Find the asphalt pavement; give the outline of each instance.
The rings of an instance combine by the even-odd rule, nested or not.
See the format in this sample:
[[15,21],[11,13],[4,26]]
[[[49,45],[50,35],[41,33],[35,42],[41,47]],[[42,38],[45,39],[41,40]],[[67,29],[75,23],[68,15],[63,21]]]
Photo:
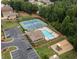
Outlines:
[[13,59],[39,59],[39,57],[36,53],[31,45],[25,36],[21,35],[23,34],[21,30],[20,32],[20,29],[16,27],[14,28],[12,28],[4,30],[5,36],[7,37],[8,36],[12,38],[14,40],[11,42],[7,42],[9,43],[4,42],[6,43],[1,42],[1,49],[5,48],[6,47],[13,46],[17,46],[18,50],[17,49],[14,53],[13,51],[12,54]]

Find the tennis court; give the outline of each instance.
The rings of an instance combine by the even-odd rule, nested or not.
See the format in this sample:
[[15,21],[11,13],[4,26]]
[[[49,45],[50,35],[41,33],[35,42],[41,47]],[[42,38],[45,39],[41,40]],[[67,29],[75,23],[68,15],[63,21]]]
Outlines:
[[20,22],[20,24],[23,28],[24,30],[31,31],[42,27],[47,26],[47,24],[39,19],[31,19],[33,20],[24,21]]

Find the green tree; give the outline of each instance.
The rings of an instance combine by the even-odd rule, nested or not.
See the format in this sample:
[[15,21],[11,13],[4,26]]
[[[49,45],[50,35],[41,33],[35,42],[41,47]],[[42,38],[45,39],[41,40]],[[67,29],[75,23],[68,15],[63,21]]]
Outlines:
[[[70,43],[72,43],[75,48],[75,50],[77,49],[77,40],[76,40],[77,38],[76,38],[78,36],[76,34],[77,32],[76,26],[78,26],[76,25],[76,19],[74,19],[74,20],[73,19],[70,19],[70,17],[68,16],[66,16],[61,25],[61,29],[60,29],[63,34],[66,35],[69,39],[68,39]],[[72,20],[73,20],[73,21]]]
[[17,11],[24,11],[29,13],[33,13],[32,12],[37,10],[37,7],[36,6],[31,4],[32,3],[21,1],[10,1],[9,3],[13,8],[14,9]]
[[66,14],[67,16],[68,14],[71,18],[75,16],[76,18],[77,14],[77,9],[76,5],[72,5],[67,9]]
[[13,6],[13,10],[14,9],[17,11],[21,11],[21,6],[23,2],[21,1],[10,1],[9,3],[12,8]]
[[56,20],[61,19],[58,21],[62,22],[64,17],[65,8],[63,4],[63,2],[59,1],[57,1],[57,3],[56,1],[53,9],[53,12],[55,16],[55,18]]
[[71,33],[69,32],[70,26],[70,21],[71,21],[69,16],[66,16],[61,25],[61,29],[60,29],[62,33],[66,34],[67,36]]
[[9,1],[7,0],[2,0],[1,3],[6,4],[4,5],[9,4]]
[[44,55],[43,54],[42,59],[48,59],[50,58],[46,55]]
[[36,4],[32,4],[32,12],[36,13],[38,9],[38,6]]

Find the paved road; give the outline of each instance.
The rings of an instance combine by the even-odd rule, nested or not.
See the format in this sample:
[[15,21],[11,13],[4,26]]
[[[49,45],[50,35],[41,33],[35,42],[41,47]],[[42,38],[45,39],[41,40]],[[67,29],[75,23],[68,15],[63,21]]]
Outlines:
[[1,45],[1,49],[5,48],[6,47],[13,46],[17,46],[18,48],[19,49],[14,52],[12,52],[12,55],[13,59],[39,59],[38,55],[36,54],[31,45],[28,41],[26,37],[22,35],[23,33],[17,28],[10,28],[12,29],[8,29],[4,31],[5,33],[5,35],[9,35],[12,39],[15,39],[11,42],[7,43],[1,43],[2,47]]

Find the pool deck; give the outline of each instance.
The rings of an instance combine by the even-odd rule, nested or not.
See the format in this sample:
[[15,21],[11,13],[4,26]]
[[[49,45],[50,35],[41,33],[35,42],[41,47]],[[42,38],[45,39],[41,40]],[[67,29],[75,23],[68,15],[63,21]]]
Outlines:
[[36,30],[41,30],[42,31],[46,30],[52,34],[53,35],[55,36],[53,37],[52,38],[52,39],[47,39],[49,38],[45,36],[45,40],[47,40],[48,41],[53,39],[58,37],[59,35],[47,27],[43,27]]

